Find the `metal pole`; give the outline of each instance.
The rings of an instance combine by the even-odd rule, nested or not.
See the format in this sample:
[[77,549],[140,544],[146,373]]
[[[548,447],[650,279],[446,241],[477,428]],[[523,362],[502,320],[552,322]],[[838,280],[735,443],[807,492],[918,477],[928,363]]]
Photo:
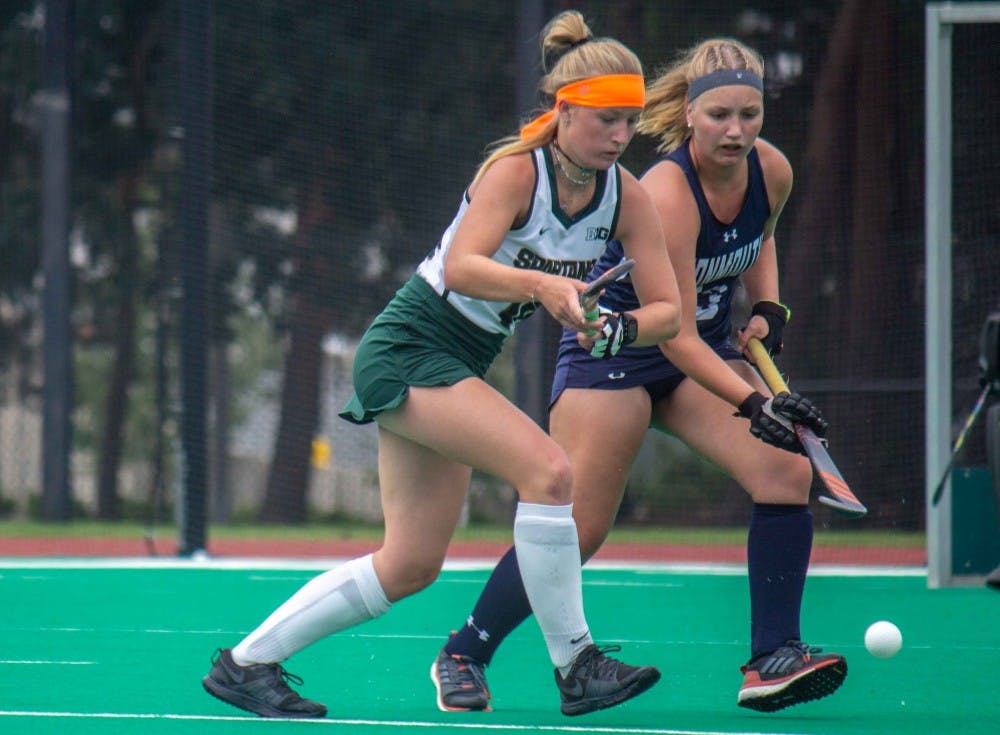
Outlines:
[[206,545],[208,464],[207,427],[208,383],[208,213],[211,190],[212,79],[212,34],[213,2],[209,0],[183,0],[181,8],[181,119],[184,135],[179,230],[181,239],[179,268],[183,292],[180,333],[182,400],[181,441],[183,462],[182,473],[182,498],[178,499],[178,553],[185,556],[204,550]]
[[931,501],[933,486],[946,465],[951,421],[951,294],[951,62],[952,26],[941,22],[939,5],[929,4],[926,9],[926,202],[934,205],[925,207],[926,310],[925,359],[926,400],[925,446],[926,454],[926,497],[928,556],[928,586],[933,587],[947,586],[951,579],[951,508],[950,497],[935,507]]
[[[541,308],[539,312],[518,326],[515,347],[516,404],[543,428],[548,427],[548,400],[553,376],[556,348],[561,332],[559,325]],[[519,114],[526,114],[537,106],[536,92],[539,75],[538,35],[545,22],[543,0],[521,0],[519,8],[515,53],[517,71],[516,104]]]
[[71,77],[73,46],[73,3],[68,0],[48,0],[45,5],[45,20],[41,91],[38,97],[42,129],[42,267],[44,276],[43,415],[41,460],[42,474],[41,518],[50,521],[66,521],[72,517],[70,457],[72,449],[72,428],[71,421],[73,394],[70,321],[71,295],[68,237],[70,226],[72,168],[71,163],[71,116],[72,110]]
[[952,93],[953,25],[957,23],[1000,23],[1000,3],[929,3],[925,10],[925,67],[926,79],[925,108],[926,138],[925,227],[926,301],[925,362],[926,399],[925,436],[925,488],[927,521],[928,587],[941,587],[953,584],[952,534],[952,506],[950,492],[950,478],[946,481],[944,498],[935,506],[932,502],[936,482],[949,462],[952,413],[952,277],[952,135]]

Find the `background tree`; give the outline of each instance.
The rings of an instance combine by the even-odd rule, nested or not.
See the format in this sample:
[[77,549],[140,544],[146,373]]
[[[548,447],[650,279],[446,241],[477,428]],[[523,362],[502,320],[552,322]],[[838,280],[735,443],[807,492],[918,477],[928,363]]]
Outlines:
[[140,232],[139,211],[160,205],[150,177],[155,170],[153,160],[162,130],[159,112],[157,73],[161,56],[160,2],[136,3],[96,3],[91,7],[82,7],[78,22],[80,128],[89,134],[80,136],[78,185],[80,190],[77,224],[79,242],[85,247],[87,265],[80,278],[78,332],[92,342],[110,346],[110,360],[100,437],[97,495],[97,517],[114,520],[121,516],[118,476],[123,456],[131,390],[136,377],[136,343],[140,319],[138,298],[150,294],[156,255]]
[[[356,336],[441,234],[486,142],[510,130],[516,121],[510,110],[509,35],[496,30],[512,26],[507,8],[459,3],[400,4],[387,14],[385,7],[304,2],[220,3],[218,132],[218,192],[241,229],[242,250],[237,257],[254,260],[258,294],[264,299],[276,282],[284,285],[285,297],[266,306],[287,336],[280,416],[261,520],[286,522],[306,519],[310,448],[320,419],[321,338],[330,331]],[[294,211],[297,224],[291,237],[261,226],[261,213],[276,210]],[[259,121],[247,139],[230,135],[248,118]],[[426,79],[447,80],[429,91]],[[260,21],[275,32],[260,36]],[[260,72],[247,74],[247,62]]]
[[[34,359],[31,351],[32,331],[37,325],[38,300],[32,279],[39,267],[39,250],[36,246],[41,202],[39,172],[41,166],[37,136],[39,120],[34,105],[34,97],[39,85],[39,64],[30,62],[40,57],[41,23],[34,1],[4,2],[0,7],[0,365],[8,369],[18,365],[15,375],[26,376],[26,368]],[[14,385],[15,393],[22,393],[28,385]]]
[[[208,322],[212,383],[204,400],[210,409],[214,475],[224,487],[229,443],[257,434],[250,456],[264,464],[265,499],[255,512],[266,520],[299,522],[310,514],[310,446],[334,408],[323,378],[322,342],[328,335],[356,338],[442,234],[488,143],[515,129],[523,110],[515,109],[516,48],[535,39],[517,38],[516,13],[529,4],[455,0],[318,3],[305,0],[215,1],[213,109]],[[886,3],[706,0],[689,6],[639,0],[546,1],[544,18],[565,7],[580,8],[597,31],[618,37],[638,52],[651,76],[679,50],[710,36],[734,35],[763,52],[767,66],[765,136],[784,149],[796,170],[796,185],[777,232],[783,296],[793,310],[782,361],[797,388],[811,394],[831,418],[838,462],[870,502],[874,522],[920,527],[922,448],[912,439],[922,413],[923,2]],[[178,432],[172,424],[183,334],[176,330],[180,246],[179,15],[176,3],[79,0],[76,56],[78,93],[72,249],[76,286],[73,314],[77,391],[74,433],[77,460],[96,456],[97,513],[107,518],[123,515],[121,469],[154,466],[154,486],[167,486]],[[39,133],[35,99],[44,2],[11,0],[0,7],[0,362],[8,387],[4,398],[30,415],[39,387]],[[998,123],[990,105],[999,46],[988,30],[956,30],[956,218],[956,409],[974,382],[974,334],[997,297],[995,167],[976,141],[989,140]],[[640,461],[623,514],[654,521],[743,522],[728,479],[706,471],[693,456],[670,449]],[[637,138],[622,162],[640,174],[653,158],[652,142]]]

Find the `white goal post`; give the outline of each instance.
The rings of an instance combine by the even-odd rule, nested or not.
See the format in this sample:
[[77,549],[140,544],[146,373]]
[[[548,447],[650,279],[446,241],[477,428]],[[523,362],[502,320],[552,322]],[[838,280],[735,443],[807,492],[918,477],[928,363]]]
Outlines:
[[926,29],[926,80],[925,103],[926,139],[925,225],[926,299],[925,368],[926,396],[925,441],[928,583],[931,588],[955,585],[952,554],[952,509],[951,494],[946,486],[944,496],[936,507],[931,502],[932,493],[949,460],[952,419],[952,226],[952,46],[954,25],[1000,23],[1000,3],[996,2],[928,3],[925,9]]

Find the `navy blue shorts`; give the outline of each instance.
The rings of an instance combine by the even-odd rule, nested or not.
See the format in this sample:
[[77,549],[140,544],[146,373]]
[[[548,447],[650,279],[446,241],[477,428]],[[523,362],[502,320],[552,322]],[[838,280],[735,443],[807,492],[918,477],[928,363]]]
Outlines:
[[[564,332],[560,345],[550,399],[550,408],[566,388],[609,390],[623,390],[642,385],[654,403],[671,394],[687,376],[667,360],[658,347],[626,348],[614,356],[607,359],[595,358],[578,344],[575,333]],[[711,346],[723,360],[743,359],[742,355],[728,342]]]

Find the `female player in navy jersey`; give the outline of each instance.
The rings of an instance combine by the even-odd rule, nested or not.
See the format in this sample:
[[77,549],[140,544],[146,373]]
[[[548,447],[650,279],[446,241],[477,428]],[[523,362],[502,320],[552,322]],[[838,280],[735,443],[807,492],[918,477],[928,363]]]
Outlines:
[[[571,468],[564,449],[483,379],[485,372],[519,321],[541,306],[597,354],[613,354],[624,344],[653,345],[672,338],[679,329],[678,292],[652,198],[617,161],[632,137],[646,96],[641,66],[634,54],[614,39],[594,38],[579,13],[568,11],[555,17],[542,33],[544,51],[563,53],[540,83],[554,106],[497,147],[483,162],[439,244],[368,329],[356,353],[353,370],[355,395],[340,416],[357,423],[377,422],[379,433],[379,481],[386,529],[383,545],[373,554],[346,563],[311,580],[234,647],[219,650],[202,685],[213,695],[235,706],[269,717],[321,717],[327,708],[294,693],[280,662],[324,637],[382,615],[395,602],[424,588],[437,577],[462,509],[473,466],[498,476],[517,488],[520,497],[513,529],[523,583],[548,646],[564,714],[575,715],[619,704],[655,685],[660,673],[652,666],[632,667],[606,655],[611,649],[594,645],[583,612],[578,538],[571,505]],[[642,305],[627,313],[588,321],[579,305],[586,275],[611,236],[620,239],[629,255],[638,261],[633,280]],[[461,663],[450,658],[431,673],[444,686],[466,675]]]
[[[812,542],[812,517],[807,504],[813,475],[789,422],[805,423],[822,436],[827,425],[809,401],[796,393],[771,398],[763,381],[743,357],[749,337],[759,337],[773,354],[780,351],[788,310],[780,304],[774,230],[793,183],[790,164],[777,148],[758,137],[763,121],[763,63],[755,52],[733,39],[708,39],[685,53],[650,85],[639,131],[657,138],[662,155],[640,179],[657,206],[681,293],[682,321],[679,336],[656,347],[629,346],[605,360],[592,357],[573,333],[563,332],[552,394],[550,433],[567,450],[574,473],[573,498],[583,560],[595,554],[607,536],[621,502],[629,469],[649,426],[674,435],[739,482],[753,500],[747,548],[751,614],[751,648],[737,704],[761,711],[772,711],[833,693],[846,677],[846,660],[837,654],[824,654],[801,641],[799,615]],[[478,689],[467,681],[438,695],[443,702],[483,709],[489,702],[483,669],[504,637],[532,611],[517,579],[518,557],[512,548],[499,563],[465,625],[450,638],[438,656],[458,658],[483,686]],[[633,284],[626,279],[607,288],[600,304],[603,312],[624,313],[636,306]],[[735,344],[730,343],[732,299],[740,279],[753,304],[752,315]],[[624,254],[619,243],[611,243],[595,269],[594,276],[618,262]]]

